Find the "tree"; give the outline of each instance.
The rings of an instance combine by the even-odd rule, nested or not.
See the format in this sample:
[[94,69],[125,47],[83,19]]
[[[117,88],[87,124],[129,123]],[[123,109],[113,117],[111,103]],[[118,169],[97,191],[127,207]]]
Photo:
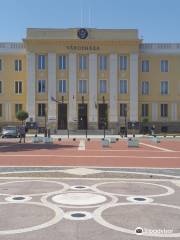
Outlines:
[[22,121],[22,125],[23,123],[29,116],[29,115],[26,111],[20,110],[22,111],[18,111],[16,114],[16,118],[20,121]]

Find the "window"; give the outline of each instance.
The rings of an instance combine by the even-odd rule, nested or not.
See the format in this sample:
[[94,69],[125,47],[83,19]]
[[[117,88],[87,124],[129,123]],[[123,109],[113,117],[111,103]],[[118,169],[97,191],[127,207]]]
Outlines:
[[125,71],[127,70],[128,65],[128,61],[127,56],[120,56],[119,58],[119,62],[120,70]]
[[15,104],[15,114],[20,111],[22,110],[22,104]]
[[143,60],[142,63],[142,72],[149,72],[149,60]]
[[168,117],[168,104],[161,104],[161,117]]
[[0,81],[0,94],[2,94],[2,81]]
[[46,63],[45,62],[45,55],[38,55],[38,69],[40,70],[44,70],[45,68]]
[[2,117],[2,104],[0,104],[0,117]]
[[148,104],[142,104],[142,117],[148,117],[148,112],[149,108]]
[[67,63],[67,60],[65,55],[61,55],[60,57],[59,55],[59,69],[62,70],[66,70],[67,66],[66,67]]
[[38,80],[38,93],[45,93],[46,89],[46,85],[45,87],[46,84],[46,81],[44,80]]
[[14,61],[15,67],[15,71],[19,72],[22,71],[22,60],[17,59]]
[[82,71],[87,69],[87,56],[85,55],[80,55],[79,58],[79,69]]
[[127,80],[120,80],[119,83],[119,92],[122,94],[127,94],[128,91]]
[[40,117],[44,117],[46,114],[46,104],[45,103],[42,103],[38,104],[38,116]]
[[168,93],[168,81],[161,81],[160,88],[161,95],[167,95]]
[[59,80],[59,92],[62,93],[66,93],[66,80]]
[[18,94],[22,94],[22,81],[15,81],[15,93]]
[[99,56],[99,69],[100,71],[104,71],[107,70],[107,56],[103,55]]
[[142,95],[149,95],[149,82],[147,81],[143,81],[142,84]]
[[2,59],[0,59],[0,71],[2,71]]
[[161,60],[160,67],[161,68],[161,72],[168,72],[168,66],[169,68],[168,64],[168,60]]
[[87,80],[79,80],[79,93],[87,93]]
[[127,104],[123,103],[121,103],[120,106],[120,117],[124,117],[127,116]]
[[106,93],[107,91],[107,81],[105,80],[100,80],[99,85],[100,94],[101,93]]

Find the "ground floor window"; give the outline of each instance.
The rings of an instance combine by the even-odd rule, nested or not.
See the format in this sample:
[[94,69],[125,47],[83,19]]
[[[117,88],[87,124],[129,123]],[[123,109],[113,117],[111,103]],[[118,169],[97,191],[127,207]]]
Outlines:
[[127,104],[125,103],[121,103],[120,106],[120,117],[124,117],[127,116]]
[[45,116],[46,114],[46,104],[44,103],[39,103],[38,106],[38,116],[41,117]]
[[168,104],[161,104],[161,117],[168,117]]
[[148,117],[148,114],[149,108],[148,104],[142,104],[142,117]]
[[18,114],[16,113],[22,110],[22,104],[15,104],[15,114]]
[[2,117],[2,104],[0,104],[0,117]]

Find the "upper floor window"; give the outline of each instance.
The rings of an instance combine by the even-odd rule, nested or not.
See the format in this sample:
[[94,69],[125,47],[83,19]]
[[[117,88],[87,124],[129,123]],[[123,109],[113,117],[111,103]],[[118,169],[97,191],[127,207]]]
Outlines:
[[79,69],[82,71],[87,69],[87,56],[85,55],[80,55],[79,58]]
[[142,60],[142,72],[149,72],[149,60]]
[[63,55],[59,56],[59,69],[62,70],[66,70],[67,68],[67,57],[68,56]]
[[15,104],[15,114],[20,111],[22,110],[22,104]]
[[46,81],[44,80],[38,80],[38,92],[41,93],[45,93],[46,89]]
[[0,104],[0,117],[2,117],[2,104]]
[[147,81],[143,81],[142,84],[142,95],[149,95],[149,82]]
[[22,94],[22,81],[15,81],[15,93],[18,94]]
[[149,105],[147,104],[142,104],[142,117],[148,117]]
[[106,93],[107,91],[107,80],[100,80],[99,83],[99,92],[102,93]]
[[44,55],[38,55],[38,69],[40,70],[44,70],[46,66],[46,56]]
[[87,80],[79,80],[79,93],[87,93]]
[[119,92],[122,94],[127,94],[128,90],[127,80],[120,80],[119,83]]
[[124,117],[127,116],[127,104],[125,103],[121,103],[120,106],[120,117]]
[[161,81],[160,88],[161,95],[167,95],[169,90],[168,89],[168,81]]
[[17,59],[14,61],[15,67],[15,71],[19,72],[22,71],[22,60]]
[[46,116],[46,104],[44,103],[39,103],[38,106],[38,115],[39,117],[43,117]]
[[104,71],[107,70],[107,56],[105,55],[100,55],[99,58],[99,69],[100,71]]
[[161,60],[160,66],[161,72],[168,72],[169,70],[169,65],[168,60]]
[[59,92],[62,93],[66,93],[66,80],[59,80]]
[[0,93],[1,95],[3,90],[2,89],[2,81],[0,81]]
[[2,59],[0,59],[0,71],[2,71]]
[[120,56],[119,58],[119,62],[120,70],[125,71],[127,70],[128,66],[128,60],[127,56]]
[[168,104],[161,104],[161,117],[168,117]]

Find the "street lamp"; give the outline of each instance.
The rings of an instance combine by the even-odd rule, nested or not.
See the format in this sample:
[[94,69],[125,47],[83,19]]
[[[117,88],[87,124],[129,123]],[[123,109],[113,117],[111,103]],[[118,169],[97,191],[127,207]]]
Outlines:
[[43,106],[45,106],[44,109],[44,114],[45,120],[44,118],[45,122],[45,126],[44,133],[44,137],[47,137],[47,119],[46,108],[46,104]]
[[105,114],[106,116],[105,107],[105,97],[104,96],[102,97],[103,103],[104,117],[103,121],[104,131],[104,138],[105,140],[106,130],[106,121]]
[[125,105],[124,114],[125,120],[124,118],[125,122],[125,137],[127,137],[127,105]]

